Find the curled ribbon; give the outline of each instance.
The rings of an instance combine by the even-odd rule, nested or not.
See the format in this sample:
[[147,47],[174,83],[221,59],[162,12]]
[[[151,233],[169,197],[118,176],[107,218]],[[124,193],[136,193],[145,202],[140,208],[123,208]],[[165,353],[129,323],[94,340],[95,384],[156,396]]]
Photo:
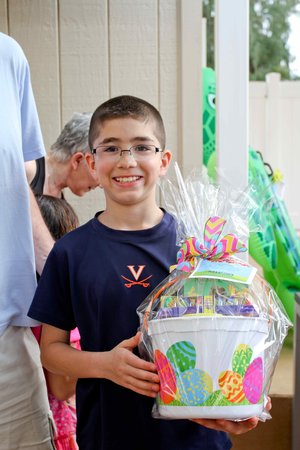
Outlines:
[[213,217],[210,217],[206,223],[204,233],[204,246],[198,238],[192,237],[188,238],[183,244],[177,254],[177,269],[185,272],[189,272],[195,269],[197,262],[197,258],[207,259],[213,261],[223,261],[229,258],[231,254],[245,252],[247,249],[246,245],[233,234],[227,234],[218,242],[220,236],[227,220],[217,216]]

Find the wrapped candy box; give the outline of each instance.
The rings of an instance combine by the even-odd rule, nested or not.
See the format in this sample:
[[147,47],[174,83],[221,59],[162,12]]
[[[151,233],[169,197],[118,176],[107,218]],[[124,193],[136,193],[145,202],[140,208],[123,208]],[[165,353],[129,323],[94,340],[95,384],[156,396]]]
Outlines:
[[[178,238],[181,245],[177,255],[177,265],[171,268],[171,273],[145,300],[137,310],[140,318],[142,335],[140,351],[145,357],[155,362],[160,380],[160,391],[153,410],[154,417],[173,418],[207,418],[241,420],[255,416],[264,420],[270,416],[265,409],[268,392],[275,367],[284,339],[291,324],[274,290],[256,273],[256,269],[235,256],[248,250],[238,235],[247,235],[247,225],[251,208],[246,194],[238,193],[237,201],[231,192],[222,192],[221,188],[202,181],[195,177],[184,182],[177,166],[175,166],[179,188],[170,183],[164,188],[168,210],[178,219]],[[227,220],[216,214],[220,211],[229,217],[229,226],[235,232],[223,234],[227,224]]]

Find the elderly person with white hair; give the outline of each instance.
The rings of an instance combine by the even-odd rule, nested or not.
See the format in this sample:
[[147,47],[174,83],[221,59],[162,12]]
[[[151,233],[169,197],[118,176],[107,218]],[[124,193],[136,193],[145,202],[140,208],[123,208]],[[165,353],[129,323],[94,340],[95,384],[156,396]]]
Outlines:
[[32,189],[36,195],[46,194],[56,197],[63,197],[63,189],[67,187],[76,195],[81,196],[92,189],[96,188],[99,184],[98,179],[90,173],[87,162],[88,158],[93,158],[88,143],[88,136],[91,114],[89,113],[74,113],[72,117],[66,124],[55,142],[51,147],[47,157],[26,163],[26,171],[27,177]]

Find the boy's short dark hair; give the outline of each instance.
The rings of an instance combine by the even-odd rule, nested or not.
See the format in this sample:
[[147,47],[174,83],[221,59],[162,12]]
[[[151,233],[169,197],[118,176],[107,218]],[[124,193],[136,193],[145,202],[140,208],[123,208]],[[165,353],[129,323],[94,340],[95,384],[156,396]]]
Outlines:
[[99,133],[101,125],[106,121],[111,119],[131,117],[131,118],[147,122],[152,120],[155,125],[154,133],[160,143],[162,151],[163,149],[164,151],[166,139],[165,130],[162,118],[158,110],[154,106],[142,99],[128,95],[115,97],[110,99],[99,106],[92,115],[89,132],[89,146],[92,151],[93,144]]

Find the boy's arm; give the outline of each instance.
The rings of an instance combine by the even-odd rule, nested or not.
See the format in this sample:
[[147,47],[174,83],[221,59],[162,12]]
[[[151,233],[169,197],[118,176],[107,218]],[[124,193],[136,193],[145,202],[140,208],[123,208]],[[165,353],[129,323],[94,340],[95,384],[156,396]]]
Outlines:
[[143,360],[137,356],[133,354],[132,350],[138,345],[139,339],[139,333],[132,338],[124,341],[110,351],[104,352],[90,352],[75,349],[69,345],[69,333],[65,331],[47,324],[43,324],[41,340],[41,350],[42,362],[44,366],[48,371],[73,378],[103,378],[111,380],[115,383],[141,394],[154,398],[159,390],[159,378],[154,364]]

